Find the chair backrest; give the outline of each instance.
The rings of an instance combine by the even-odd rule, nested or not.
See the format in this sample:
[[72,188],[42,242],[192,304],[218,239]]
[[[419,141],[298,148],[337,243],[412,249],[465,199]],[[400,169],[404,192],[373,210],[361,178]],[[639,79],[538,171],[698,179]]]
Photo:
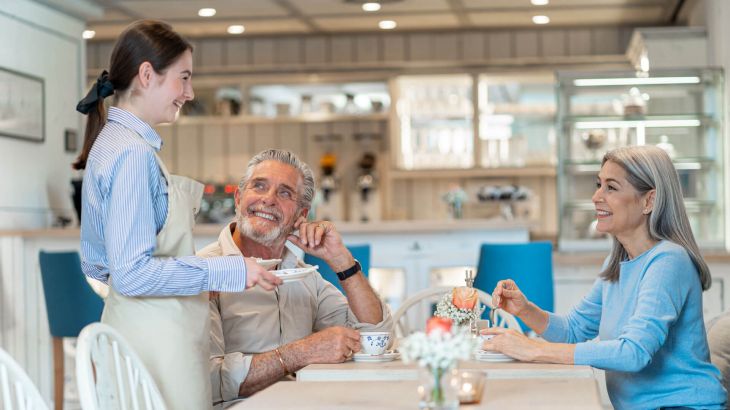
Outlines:
[[[424,322],[419,328],[414,328],[410,326],[408,318],[406,314],[408,310],[415,306],[420,306],[420,302],[437,303],[444,294],[452,291],[454,287],[444,286],[439,287],[434,287],[423,290],[406,299],[393,316],[393,323],[395,323],[395,331],[396,337],[401,337],[406,336],[415,331],[421,329],[426,326]],[[495,319],[496,325],[513,329],[523,332],[516,318],[512,315],[502,310],[495,311]],[[488,308],[491,306],[491,295],[481,290],[477,289],[479,297],[479,301]]]
[[[318,270],[322,277],[327,280],[335,286],[342,292],[343,289],[337,276],[336,273],[331,270],[326,262],[321,259],[305,253],[304,262],[310,265],[318,265],[319,269]],[[347,248],[351,253],[355,259],[359,261],[361,265],[363,274],[367,277],[368,275],[370,264],[370,245],[364,244],[366,245],[348,245]]]
[[93,291],[87,282],[81,268],[80,258],[77,252],[50,252],[40,251],[39,258],[48,319],[51,335],[55,337],[77,337],[82,328],[90,323],[96,322],[100,320],[104,304],[102,299]]
[[84,328],[79,335],[76,360],[76,376],[80,402],[83,410],[132,409],[161,410],[166,409],[162,396],[154,381],[137,355],[119,333],[109,326],[101,323],[94,323]]
[[0,409],[25,410],[47,410],[48,408],[36,387],[27,375],[23,370],[8,353],[0,348]]
[[[481,247],[474,287],[490,292],[494,290],[498,281],[505,279],[512,279],[529,300],[544,310],[554,311],[554,286],[553,277],[552,242],[539,242],[508,244],[483,244]],[[521,321],[523,329],[527,328]]]

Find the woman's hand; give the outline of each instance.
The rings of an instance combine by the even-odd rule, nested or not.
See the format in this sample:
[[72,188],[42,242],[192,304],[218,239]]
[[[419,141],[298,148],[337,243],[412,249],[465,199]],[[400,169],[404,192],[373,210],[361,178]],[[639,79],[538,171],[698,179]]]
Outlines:
[[574,364],[575,344],[556,343],[552,343],[539,339],[532,339],[521,333],[513,329],[509,329],[498,327],[494,327],[481,330],[481,335],[494,335],[491,339],[483,341],[481,349],[499,352],[522,361],[541,362],[563,364]]
[[529,303],[527,299],[517,286],[513,280],[507,279],[498,282],[492,294],[492,303],[493,307],[498,307],[518,317],[522,315],[529,307]]
[[264,290],[273,290],[274,288],[282,283],[282,279],[268,271],[262,266],[258,264],[254,258],[250,258],[244,257],[246,268],[246,288],[250,288],[257,285],[261,286]]
[[496,351],[522,361],[535,361],[540,354],[540,350],[547,342],[531,339],[516,330],[499,327],[491,327],[493,328],[482,329],[480,333],[483,335],[494,335],[491,339],[483,341],[482,350]]

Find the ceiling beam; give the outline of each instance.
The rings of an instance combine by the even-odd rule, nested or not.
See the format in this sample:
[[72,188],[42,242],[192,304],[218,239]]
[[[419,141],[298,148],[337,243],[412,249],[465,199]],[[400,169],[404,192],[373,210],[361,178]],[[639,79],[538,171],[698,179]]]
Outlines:
[[105,8],[114,10],[128,16],[130,21],[144,19],[145,17],[133,11],[127,7],[122,5],[120,0],[94,0],[96,3]]
[[290,16],[298,19],[305,25],[313,32],[318,33],[323,31],[313,20],[310,16],[306,15],[300,10],[292,4],[287,0],[271,0],[272,2],[277,4],[289,12]]
[[459,23],[461,25],[468,28],[472,26],[472,23],[468,16],[467,12],[465,10],[462,0],[447,0],[453,14],[456,16]]

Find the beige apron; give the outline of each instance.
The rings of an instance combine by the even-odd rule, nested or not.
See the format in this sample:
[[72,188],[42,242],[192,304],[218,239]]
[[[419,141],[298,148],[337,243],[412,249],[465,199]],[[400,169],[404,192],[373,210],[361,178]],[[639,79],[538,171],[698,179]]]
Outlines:
[[[207,292],[194,296],[170,297],[128,297],[121,295],[110,286],[110,291],[105,303],[102,320],[119,331],[129,342],[141,359],[155,380],[169,410],[191,409],[198,410],[211,408],[211,391],[209,375],[209,312]],[[193,231],[194,215],[198,211],[203,192],[203,185],[191,179],[170,174],[158,156],[157,161],[168,183],[168,209],[166,221],[158,235],[154,257],[175,257],[194,255]]]

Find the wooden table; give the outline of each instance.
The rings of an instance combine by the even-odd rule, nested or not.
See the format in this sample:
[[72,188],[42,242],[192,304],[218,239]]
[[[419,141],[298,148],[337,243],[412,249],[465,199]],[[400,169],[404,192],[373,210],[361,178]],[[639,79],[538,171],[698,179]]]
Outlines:
[[[229,408],[234,410],[259,409],[335,410],[344,409],[379,409],[412,410],[418,407],[417,381],[378,381],[356,382],[279,382],[243,401]],[[602,410],[596,381],[592,378],[557,378],[491,379],[487,378],[480,404],[460,406],[464,410],[489,409],[501,410],[518,409],[538,409],[542,410],[563,409]]]
[[[414,363],[406,364],[399,360],[390,362],[378,363],[355,362],[351,361],[338,364],[319,364],[309,365],[297,372],[297,381],[391,381],[396,380],[405,381],[418,379],[418,366]],[[485,371],[489,379],[547,378],[588,378],[593,379],[595,375],[593,369],[588,366],[531,363],[519,362],[496,363],[471,360],[460,363],[459,368],[464,369]]]

